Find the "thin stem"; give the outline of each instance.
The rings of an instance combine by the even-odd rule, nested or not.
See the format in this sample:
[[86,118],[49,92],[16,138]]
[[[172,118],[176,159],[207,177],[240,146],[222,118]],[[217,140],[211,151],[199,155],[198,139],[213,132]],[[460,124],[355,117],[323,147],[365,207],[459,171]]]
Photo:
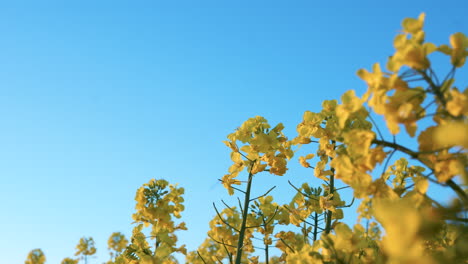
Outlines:
[[241,202],[241,201],[238,196],[237,198],[239,206],[241,212],[243,212],[243,208]]
[[208,235],[209,239],[210,238],[217,243],[221,244],[225,246],[233,247],[237,247],[236,246],[228,244],[225,243],[224,240],[222,242],[217,240],[212,237],[213,236]]
[[238,153],[246,159],[251,162],[254,162],[251,160],[246,156],[245,157],[245,153],[244,155],[243,153],[239,151]]
[[384,140],[383,134],[381,132],[377,124],[372,117],[370,113],[370,110],[369,112],[369,118],[371,122],[375,127],[379,136],[382,139],[380,140]]
[[[312,226],[314,226],[314,224],[309,222],[308,221],[297,214],[295,213],[285,205],[284,204],[284,208],[286,208],[290,213],[294,214],[295,217],[303,222]],[[317,228],[323,231],[324,229],[319,227]]]
[[355,200],[355,197],[353,197],[351,203],[347,205],[336,207],[338,208],[342,208],[351,207],[353,204]]
[[239,230],[231,225],[223,219],[216,206],[214,202],[213,204],[214,208],[219,218],[224,224],[237,232],[239,232]]
[[239,234],[239,238],[237,248],[237,253],[235,261],[235,264],[241,264],[242,254],[244,242],[244,238],[246,229],[246,225],[250,200],[250,196],[253,177],[253,175],[250,171],[249,173],[247,185],[244,201],[244,205],[242,213],[243,213],[242,218],[242,222]]
[[317,240],[318,228],[318,213],[316,212],[314,212],[314,220],[313,235],[313,241],[315,242]]
[[381,178],[382,177],[387,169],[388,165],[388,164],[390,161],[393,155],[396,151],[397,150],[392,150],[392,151],[389,156],[386,160],[385,165],[384,163],[383,169],[381,174]]
[[242,190],[233,186],[231,186],[232,188],[236,190],[245,194],[245,191]]
[[410,77],[417,76],[418,74],[418,72],[410,68],[410,69],[407,70],[400,75],[400,77],[401,79]]
[[[440,85],[440,82],[437,75],[430,66],[429,69],[429,70],[432,78],[433,76],[434,78],[436,82],[436,83]],[[451,73],[452,71],[454,74],[456,67],[452,67]],[[446,78],[448,76],[447,74]]]
[[345,187],[335,188],[335,192],[336,191],[344,189],[350,188],[350,186],[343,186]]
[[280,238],[281,242],[285,245],[294,253],[295,251],[292,247],[287,244],[282,238]]
[[[329,210],[325,213],[327,214],[326,219],[325,234],[329,234],[331,230],[331,223],[333,211]],[[331,168],[332,174],[331,176],[330,174],[330,194],[333,194],[334,192],[334,168]],[[331,200],[333,200],[334,199],[332,195]]]
[[231,210],[231,211],[235,211],[232,207],[228,206],[226,202],[223,200],[221,200],[222,202],[226,207],[227,208]]
[[453,66],[448,74],[447,74],[442,83],[444,83],[448,80],[454,77],[456,69],[456,68],[457,67]]
[[413,158],[417,159],[419,154],[420,153],[418,153],[407,148],[406,147],[393,142],[390,142],[382,140],[375,139],[371,142],[373,143],[384,147],[389,147],[402,152],[408,155]]
[[[265,249],[265,262],[266,260],[265,264],[269,264],[269,246],[264,239]],[[265,232],[267,228],[267,226],[270,221],[265,221],[265,219],[266,218],[262,217],[262,221],[264,226]],[[276,212],[275,213],[276,215]]]
[[200,258],[203,262],[204,264],[208,264],[207,263],[201,255],[197,249],[197,253]]
[[274,186],[271,188],[265,193],[264,194],[252,199],[249,200],[252,201],[253,201],[262,197],[264,197],[269,193],[275,188],[277,187],[275,186]]
[[404,80],[409,83],[409,82],[422,81],[425,79],[423,78],[415,78],[417,79]]
[[223,244],[223,246],[227,254],[229,259],[229,263],[232,264],[232,255],[227,248],[225,243],[224,240],[222,240]]
[[318,201],[318,199],[310,196],[307,194],[303,192],[298,188],[295,186],[288,180],[288,183],[297,191],[306,197],[313,200]]

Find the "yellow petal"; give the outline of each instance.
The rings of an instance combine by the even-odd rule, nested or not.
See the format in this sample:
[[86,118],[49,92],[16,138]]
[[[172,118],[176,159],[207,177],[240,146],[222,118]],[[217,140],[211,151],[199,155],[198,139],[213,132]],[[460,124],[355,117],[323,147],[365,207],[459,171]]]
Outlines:
[[450,122],[437,127],[434,133],[434,138],[437,143],[442,146],[462,146],[468,149],[468,124],[463,122]]

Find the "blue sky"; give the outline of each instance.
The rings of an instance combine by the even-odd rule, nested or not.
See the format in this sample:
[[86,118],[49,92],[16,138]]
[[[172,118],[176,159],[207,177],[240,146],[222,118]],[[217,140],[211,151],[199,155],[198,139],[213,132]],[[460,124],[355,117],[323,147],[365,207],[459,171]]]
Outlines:
[[[426,11],[427,39],[438,44],[447,43],[449,34],[459,31],[468,32],[465,1],[289,1],[104,1],[3,1],[0,10],[0,150],[0,253],[3,263],[23,263],[30,249],[43,248],[49,263],[58,263],[65,257],[72,257],[80,237],[93,236],[99,252],[90,263],[102,263],[108,259],[106,242],[111,233],[117,231],[130,235],[136,188],[154,178],[162,178],[186,188],[186,210],[183,215],[189,230],[179,234],[180,241],[193,251],[203,240],[214,212],[211,203],[229,197],[217,180],[225,174],[230,163],[229,151],[221,141],[247,118],[262,114],[273,124],[284,122],[288,136],[295,137],[295,127],[300,121],[305,110],[319,111],[322,100],[336,99],[349,88],[361,94],[366,86],[355,74],[359,68],[370,68],[374,62],[384,62],[393,51],[392,42],[404,17],[415,17]],[[272,194],[287,198],[292,189],[283,183],[289,179],[295,182],[314,181],[300,168],[281,178],[265,175],[258,179],[258,194],[275,184],[281,187]]]

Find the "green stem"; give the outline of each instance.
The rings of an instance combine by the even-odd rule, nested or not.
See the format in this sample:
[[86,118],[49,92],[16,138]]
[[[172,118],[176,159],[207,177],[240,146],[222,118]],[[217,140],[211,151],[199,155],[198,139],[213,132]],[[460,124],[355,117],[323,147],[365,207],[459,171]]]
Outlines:
[[399,151],[403,152],[413,158],[418,159],[418,153],[407,148],[401,145],[383,140],[374,139],[372,142],[372,143],[385,147],[389,147]]
[[[265,252],[265,264],[269,264],[269,246],[266,242],[265,238],[266,236],[264,235]],[[268,224],[268,223],[265,218],[266,217],[262,216],[263,227],[266,232],[267,232]]]
[[[332,216],[333,212],[329,210],[326,212],[327,216],[326,219],[325,234],[329,234],[331,231],[331,224]],[[332,175],[330,175],[330,194],[333,194],[334,192],[334,169],[332,168],[331,167]],[[335,199],[334,198],[332,195],[331,200]]]
[[[329,234],[331,231],[331,224],[333,212],[329,210],[326,213],[326,219],[325,234]],[[335,191],[334,184],[334,180],[335,170],[332,166],[331,170],[332,174],[330,176],[330,181],[329,183],[330,191],[329,195],[331,195],[331,199],[333,202],[334,198],[333,195]],[[331,142],[334,146],[335,145],[334,149],[336,149],[335,141],[336,140],[331,140]]]
[[242,254],[244,243],[244,238],[246,229],[246,225],[250,200],[250,195],[253,176],[253,174],[249,173],[248,181],[247,182],[247,186],[245,194],[244,205],[242,213],[242,222],[239,234],[239,238],[237,248],[237,253],[236,257],[235,264],[241,264]]
[[314,212],[314,223],[313,238],[314,243],[317,239],[318,229],[318,216],[317,212]]

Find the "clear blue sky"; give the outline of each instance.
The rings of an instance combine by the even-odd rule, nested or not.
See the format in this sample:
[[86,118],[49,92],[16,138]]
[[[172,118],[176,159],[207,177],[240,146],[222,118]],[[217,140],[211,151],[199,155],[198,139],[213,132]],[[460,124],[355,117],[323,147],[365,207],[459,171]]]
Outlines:
[[[221,141],[247,118],[257,115],[265,116],[271,123],[283,122],[290,137],[295,137],[295,128],[305,110],[319,111],[322,99],[336,99],[348,89],[356,89],[360,95],[366,86],[354,73],[360,68],[370,68],[374,62],[384,62],[393,51],[392,42],[404,17],[415,17],[426,11],[427,38],[437,44],[447,43],[449,34],[459,31],[467,33],[466,1],[296,1],[2,1],[0,8],[0,254],[4,264],[23,263],[30,249],[43,248],[49,263],[58,263],[65,257],[73,256],[79,237],[94,236],[99,256],[89,263],[102,263],[108,259],[106,242],[111,233],[117,231],[130,235],[135,192],[137,188],[152,178],[164,178],[185,188],[186,210],[183,215],[189,230],[178,235],[191,251],[202,242],[208,229],[208,222],[214,215],[211,203],[229,196],[216,180],[225,174],[230,163],[229,151]],[[292,191],[283,181],[290,179],[295,182],[313,181],[299,169],[279,179],[266,175],[257,181],[256,190],[260,193],[274,184],[282,185],[273,194],[279,197]]]

